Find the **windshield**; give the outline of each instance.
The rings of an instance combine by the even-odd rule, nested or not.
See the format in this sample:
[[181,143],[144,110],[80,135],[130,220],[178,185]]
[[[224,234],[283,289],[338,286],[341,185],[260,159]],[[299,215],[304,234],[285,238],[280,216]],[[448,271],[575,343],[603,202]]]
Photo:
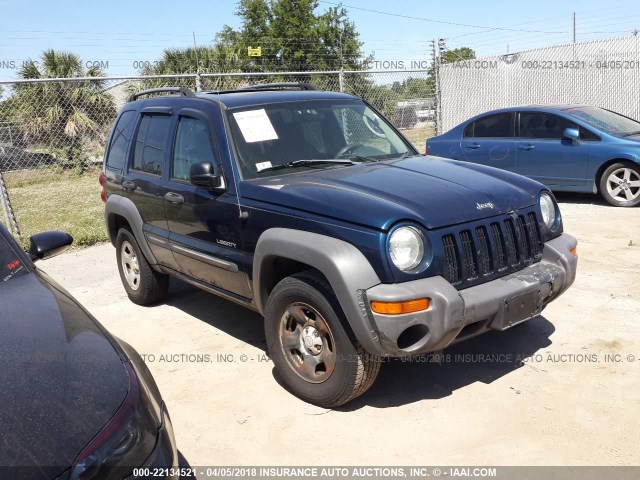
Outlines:
[[268,176],[314,169],[343,167],[363,161],[376,161],[414,153],[411,149],[386,121],[361,101],[338,102],[325,100],[276,103],[231,110],[228,115],[232,134],[239,158],[239,167],[244,179],[263,178]]
[[570,108],[564,111],[566,113],[576,118],[585,122],[591,126],[603,132],[617,136],[622,136],[634,134],[640,134],[640,123],[629,118],[611,111],[596,107],[587,106],[581,107]]
[[28,273],[28,269],[24,265],[22,261],[12,247],[2,235],[0,235],[0,284]]

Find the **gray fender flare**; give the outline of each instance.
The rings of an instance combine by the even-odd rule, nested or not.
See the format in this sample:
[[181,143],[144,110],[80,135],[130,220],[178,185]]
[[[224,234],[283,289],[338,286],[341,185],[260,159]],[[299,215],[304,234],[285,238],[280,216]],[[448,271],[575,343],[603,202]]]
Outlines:
[[260,313],[264,314],[268,294],[265,283],[273,268],[272,261],[276,258],[285,258],[306,264],[320,271],[329,282],[358,341],[370,353],[380,352],[377,332],[373,327],[367,313],[367,307],[362,305],[363,291],[381,283],[379,278],[366,258],[355,246],[344,241],[316,233],[283,228],[273,228],[264,232],[258,240],[254,256],[253,271],[253,288],[255,304]]
[[108,197],[105,207],[104,213],[105,219],[105,223],[107,227],[111,243],[115,245],[115,237],[111,237],[110,226],[113,221],[113,215],[119,215],[126,219],[132,229],[132,231],[148,263],[154,265],[158,263],[155,257],[151,251],[146,241],[143,230],[144,221],[134,203],[129,199],[121,195],[113,194]]

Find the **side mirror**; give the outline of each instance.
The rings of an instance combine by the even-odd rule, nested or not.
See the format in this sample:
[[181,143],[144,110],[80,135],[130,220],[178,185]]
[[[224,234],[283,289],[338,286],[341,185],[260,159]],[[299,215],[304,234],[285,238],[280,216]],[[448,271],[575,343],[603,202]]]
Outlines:
[[205,188],[212,191],[219,191],[221,192],[226,191],[227,186],[223,175],[214,174],[215,170],[213,164],[209,162],[203,162],[191,165],[190,170],[190,181],[193,185]]
[[575,128],[566,128],[563,133],[564,138],[568,139],[574,142],[578,141],[580,137],[579,134],[579,130]]
[[59,254],[68,249],[73,242],[73,237],[65,232],[57,231],[49,231],[36,234],[30,237],[30,246],[27,252],[30,257],[33,261],[41,259],[47,259]]

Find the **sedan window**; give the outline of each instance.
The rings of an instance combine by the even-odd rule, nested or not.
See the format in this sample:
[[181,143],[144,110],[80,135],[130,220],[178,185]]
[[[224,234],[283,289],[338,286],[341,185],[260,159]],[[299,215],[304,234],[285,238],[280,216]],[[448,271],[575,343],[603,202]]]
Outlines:
[[558,116],[540,112],[524,112],[520,114],[519,126],[520,138],[547,139],[560,139],[564,138],[564,132],[566,128],[579,128],[576,124],[568,120]]

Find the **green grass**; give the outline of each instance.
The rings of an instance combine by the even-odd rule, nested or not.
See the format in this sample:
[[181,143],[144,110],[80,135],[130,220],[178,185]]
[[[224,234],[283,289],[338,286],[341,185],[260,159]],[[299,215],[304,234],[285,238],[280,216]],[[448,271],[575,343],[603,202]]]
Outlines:
[[66,231],[74,237],[74,245],[85,246],[108,240],[103,215],[104,206],[100,200],[100,187],[98,181],[100,170],[95,167],[81,175],[72,173],[46,170],[33,170],[8,173],[4,175],[10,198],[23,238],[23,246],[28,245],[28,238],[35,233],[50,230],[59,230]]
[[402,134],[408,139],[419,152],[424,153],[426,141],[429,138],[435,136],[435,129],[431,126],[424,126],[411,129],[405,129],[401,130]]

